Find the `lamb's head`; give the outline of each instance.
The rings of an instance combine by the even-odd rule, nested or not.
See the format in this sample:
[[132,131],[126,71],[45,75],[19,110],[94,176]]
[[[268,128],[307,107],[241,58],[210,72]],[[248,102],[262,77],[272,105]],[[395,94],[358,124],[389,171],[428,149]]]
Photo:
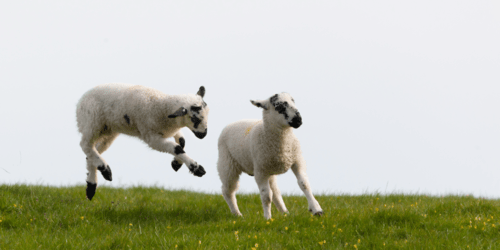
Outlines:
[[170,118],[175,118],[181,116],[185,118],[185,125],[194,133],[197,138],[203,139],[207,135],[208,121],[208,117],[209,109],[203,98],[205,94],[205,89],[202,85],[196,95],[187,95],[186,98],[189,99],[189,105],[186,105],[186,107],[182,107],[172,114],[167,117]]
[[283,126],[289,126],[295,128],[299,128],[302,124],[302,118],[295,105],[294,99],[287,93],[279,93],[281,94],[276,94],[268,99],[264,100],[256,101],[251,100],[251,103],[256,106],[264,109],[264,116],[267,116],[267,119],[272,119],[274,123],[279,124]]

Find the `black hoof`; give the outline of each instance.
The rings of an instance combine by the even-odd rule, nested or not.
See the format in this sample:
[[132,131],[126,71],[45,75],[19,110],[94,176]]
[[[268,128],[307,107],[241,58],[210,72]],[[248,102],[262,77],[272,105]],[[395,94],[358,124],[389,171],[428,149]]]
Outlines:
[[192,173],[196,176],[201,177],[205,174],[206,174],[206,172],[202,166],[200,165],[199,164],[197,169],[196,167],[196,170]]
[[101,165],[96,168],[101,172],[101,173],[106,180],[111,181],[112,181],[112,173],[110,168],[109,165],[106,167],[103,166],[105,165]]
[[89,200],[93,200],[92,199],[95,194],[96,189],[97,185],[97,183],[95,184],[93,184],[89,182],[87,182],[87,184],[86,195]]
[[319,211],[313,214],[316,216],[322,216],[323,215],[323,211]]
[[174,159],[171,163],[172,167],[176,172],[181,168],[182,164],[178,162],[178,161]]

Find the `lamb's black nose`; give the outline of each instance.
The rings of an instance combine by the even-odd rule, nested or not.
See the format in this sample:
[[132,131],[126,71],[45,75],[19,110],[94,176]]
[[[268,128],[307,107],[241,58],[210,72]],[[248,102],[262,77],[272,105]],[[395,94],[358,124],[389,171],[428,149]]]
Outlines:
[[302,119],[299,112],[298,111],[294,117],[293,117],[291,122],[289,124],[291,127],[296,128],[300,127],[302,124]]
[[193,132],[197,138],[202,139],[207,135],[207,130],[209,129],[205,129],[205,131],[203,132],[199,132],[193,131]]

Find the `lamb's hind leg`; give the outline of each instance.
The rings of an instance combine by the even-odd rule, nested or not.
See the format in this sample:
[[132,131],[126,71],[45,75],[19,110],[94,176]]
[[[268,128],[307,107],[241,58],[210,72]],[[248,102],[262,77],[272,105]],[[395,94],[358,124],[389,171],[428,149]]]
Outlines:
[[83,134],[80,144],[83,151],[86,155],[87,163],[87,171],[88,169],[87,178],[87,186],[86,193],[89,200],[94,196],[97,185],[97,168],[105,169],[109,169],[108,165],[100,155],[96,148],[96,144],[100,138],[104,135],[109,135],[110,132],[106,126],[103,127],[105,128],[96,135],[91,131],[91,132]]
[[[101,154],[104,152],[108,149],[119,134],[120,133],[111,133],[107,135],[104,135],[100,138],[98,139],[96,144],[96,148],[99,154]],[[96,168],[101,172],[101,173],[106,180],[111,181],[112,181],[112,173],[110,168],[109,165],[101,165]]]
[[[175,141],[184,149],[185,145],[185,140],[183,135],[179,130],[174,136]],[[172,168],[177,172],[181,167],[183,163],[181,159],[178,157],[174,157],[174,159],[171,163]]]
[[280,191],[277,185],[276,178],[276,176],[274,175],[269,178],[269,184],[272,191],[272,201],[278,210],[283,213],[288,213],[288,211],[282,198],[281,192]]
[[242,216],[237,204],[237,200],[235,194],[239,187],[239,179],[241,172],[237,167],[237,163],[232,160],[229,155],[219,151],[219,158],[217,164],[218,171],[222,184],[222,194],[232,213],[238,216]]

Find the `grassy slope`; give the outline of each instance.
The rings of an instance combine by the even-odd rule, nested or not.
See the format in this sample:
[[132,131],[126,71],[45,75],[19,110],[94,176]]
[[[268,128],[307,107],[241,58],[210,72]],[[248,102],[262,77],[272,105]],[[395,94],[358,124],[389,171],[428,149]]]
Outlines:
[[244,217],[238,218],[231,215],[222,195],[212,195],[183,191],[169,191],[158,188],[138,188],[122,189],[100,188],[92,201],[85,200],[85,187],[58,188],[41,186],[0,185],[0,249],[98,249],[175,249],[252,249],[322,249],[346,248],[351,249],[477,249],[500,248],[500,201],[479,199],[465,196],[429,197],[418,195],[408,195],[316,196],[326,215],[313,218],[307,210],[307,202],[304,196],[285,196],[284,200],[290,212],[287,216],[281,214],[273,207],[273,220],[267,221],[263,218],[260,197],[256,195],[238,195],[238,203]]

